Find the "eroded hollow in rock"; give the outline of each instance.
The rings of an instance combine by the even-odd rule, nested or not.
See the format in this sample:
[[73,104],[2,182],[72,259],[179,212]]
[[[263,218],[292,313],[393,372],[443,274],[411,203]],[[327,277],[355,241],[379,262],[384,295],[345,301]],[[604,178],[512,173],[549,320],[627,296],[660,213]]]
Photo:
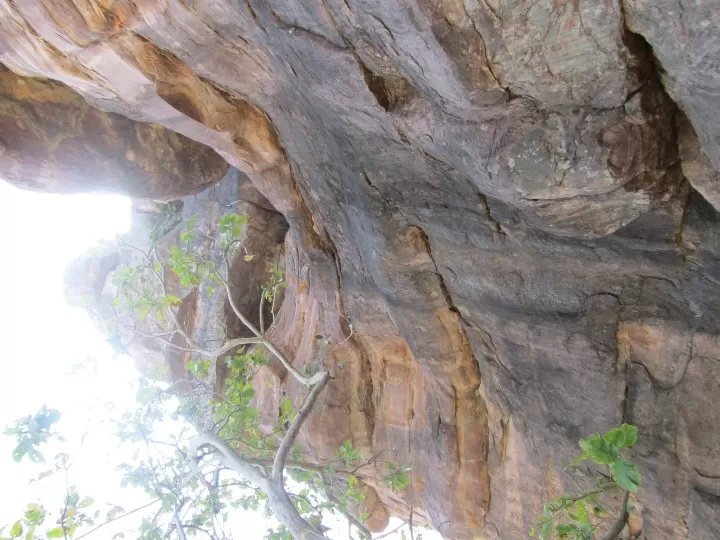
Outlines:
[[[240,201],[237,206],[237,212],[249,216],[243,241],[244,248],[237,251],[230,265],[229,277],[235,304],[256,328],[260,328],[260,303],[263,284],[268,283],[272,264],[283,267],[285,237],[289,227],[283,215],[276,211],[267,200],[248,184],[245,188],[254,192],[247,200]],[[229,302],[226,300],[224,308],[227,338],[231,339],[251,336],[252,332],[235,316]],[[283,298],[283,289],[279,288],[275,302],[264,302],[262,315],[265,328],[269,327],[280,308]],[[224,381],[227,371],[225,362],[218,362],[216,374],[218,382]]]
[[380,106],[386,111],[391,112],[403,106],[412,97],[413,89],[407,80],[401,77],[385,77],[372,72],[365,65],[360,64],[366,84]]

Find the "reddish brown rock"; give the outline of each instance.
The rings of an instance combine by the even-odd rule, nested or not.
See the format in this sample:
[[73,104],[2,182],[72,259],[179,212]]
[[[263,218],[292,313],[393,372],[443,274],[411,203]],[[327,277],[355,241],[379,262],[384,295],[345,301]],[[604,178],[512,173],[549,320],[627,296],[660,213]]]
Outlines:
[[679,151],[682,159],[682,172],[695,189],[702,194],[705,199],[712,204],[716,210],[720,209],[720,171],[714,168],[704,151],[692,126],[684,115],[678,115],[677,122]]
[[[396,494],[383,484],[378,470],[362,477],[390,512],[407,515],[410,507],[449,538],[523,539],[543,500],[573,485],[559,470],[577,453],[576,440],[624,421],[638,424],[641,441],[634,456],[645,478],[634,520],[649,538],[711,538],[718,534],[717,452],[715,342],[720,333],[719,214],[685,182],[684,174],[711,203],[716,197],[718,90],[714,2],[623,2],[517,2],[437,0],[251,0],[240,4],[222,1],[0,2],[0,61],[17,74],[62,82],[104,113],[91,113],[165,136],[172,131],[210,147],[243,172],[287,224],[284,259],[290,282],[272,335],[299,365],[321,362],[336,377],[303,434],[304,444],[322,460],[348,438],[368,456],[385,451],[413,470],[410,489]],[[203,160],[203,146],[168,147],[161,136],[157,146],[128,147],[154,165],[153,189],[162,194],[194,192],[205,181],[188,169],[159,166],[167,160]],[[276,383],[257,394],[269,424],[283,390],[298,402],[301,391],[276,368],[263,374]],[[36,147],[16,149],[63,171],[63,156]],[[194,330],[200,332],[220,311],[195,307]],[[686,112],[698,140],[676,130],[677,106]],[[277,217],[255,216],[274,232],[267,253],[277,249]],[[80,139],[89,151],[107,154],[101,136]],[[116,185],[147,197],[136,176]],[[70,173],[56,178],[58,191],[79,184]],[[78,133],[71,113],[60,130]],[[71,109],[84,105],[74,94],[63,101]],[[238,273],[257,277],[258,269],[239,266]],[[249,288],[238,290],[238,299],[252,299]],[[333,338],[330,347],[315,338],[318,333]]]
[[204,189],[218,181],[227,169],[227,164],[215,151],[161,126],[136,122],[118,114],[105,113],[91,106],[75,92],[60,83],[20,77],[0,65],[0,173],[5,180],[22,188],[63,193],[97,191],[133,194],[154,199],[172,199]]

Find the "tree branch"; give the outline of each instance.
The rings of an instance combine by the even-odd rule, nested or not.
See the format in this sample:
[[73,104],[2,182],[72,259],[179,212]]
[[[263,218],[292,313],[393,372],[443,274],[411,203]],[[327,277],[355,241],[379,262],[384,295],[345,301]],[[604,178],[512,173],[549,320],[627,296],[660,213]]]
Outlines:
[[195,457],[199,448],[205,445],[211,445],[218,449],[224,457],[223,464],[238,474],[245,479],[251,482],[263,491],[267,492],[269,485],[267,478],[261,472],[258,468],[248,462],[241,456],[222,438],[212,433],[206,432],[199,434],[193,438],[188,447],[187,455],[192,468],[196,473],[200,472],[195,461]]
[[223,346],[217,349],[211,353],[213,357],[219,357],[233,349],[239,346],[257,344],[264,344],[265,340],[261,337],[257,337],[253,338],[238,338],[227,341]]
[[[286,461],[285,468],[303,470],[307,472],[312,472],[321,473],[325,470],[324,466],[295,461]],[[271,459],[253,458],[245,458],[248,463],[262,467],[272,467],[275,461]]]
[[415,540],[415,538],[413,528],[413,519],[414,509],[411,505],[409,515],[409,523],[408,521],[410,537],[411,540]]
[[[178,333],[186,340],[188,344],[202,354],[211,355],[211,352],[203,348],[192,339],[183,327],[171,306],[165,310],[169,315]],[[163,296],[168,296],[163,273],[158,273],[155,269],[155,264],[150,256],[140,249],[126,242],[119,237],[116,238],[124,245],[139,252],[147,262],[150,270],[157,280],[160,286]],[[155,257],[157,258],[156,252],[154,251]]]
[[374,538],[373,540],[380,540],[384,538],[386,538],[392,535],[401,529],[407,524],[403,522],[398,526],[390,531]]
[[629,493],[625,492],[622,503],[622,507],[619,515],[613,524],[613,525],[603,537],[602,540],[615,540],[619,536],[623,529],[627,521],[628,517],[628,511],[627,507],[629,495]]
[[259,314],[260,332],[263,336],[265,332],[264,313],[264,309],[265,291],[261,289],[261,296],[259,306]]
[[[262,344],[274,354],[293,377],[305,386],[312,386],[319,383],[324,376],[324,372],[320,372],[311,377],[307,377],[302,374],[291,364],[280,350],[270,341],[266,339],[261,333],[244,315],[237,305],[233,297],[229,281],[222,277],[217,271],[216,274],[225,287],[229,303],[234,313],[243,324],[258,338],[258,343]],[[229,262],[227,257],[227,253],[223,253],[223,257],[226,270],[229,276]]]
[[153,505],[159,502],[162,499],[155,499],[153,501],[121,515],[108,520],[98,525],[89,531],[77,537],[75,540],[80,540],[88,536],[96,531],[101,528],[113,522],[121,519],[140,511]]
[[320,394],[329,381],[329,375],[323,372],[319,382],[313,387],[307,397],[303,406],[293,421],[290,427],[283,438],[274,458],[273,466],[270,479],[271,483],[282,487],[284,466],[289,453],[302,426],[311,412]]
[[176,510],[173,515],[173,521],[175,525],[178,535],[179,540],[187,540],[187,537],[185,533],[184,527]]
[[332,493],[329,480],[323,472],[322,477],[324,488],[324,493],[329,502],[333,503],[342,514],[343,514],[350,524],[354,526],[368,539],[372,538],[372,535],[362,522],[349,512],[343,510],[342,506]]

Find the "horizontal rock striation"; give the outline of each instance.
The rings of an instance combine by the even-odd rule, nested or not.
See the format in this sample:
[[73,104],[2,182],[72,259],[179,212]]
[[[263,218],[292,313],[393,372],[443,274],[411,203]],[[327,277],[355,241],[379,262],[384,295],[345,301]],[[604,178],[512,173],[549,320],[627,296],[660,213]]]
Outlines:
[[[286,265],[290,282],[272,334],[299,364],[322,362],[335,378],[303,438],[320,460],[349,438],[369,456],[385,451],[413,470],[411,488],[394,494],[371,472],[363,480],[375,492],[374,527],[381,528],[389,512],[407,515],[410,507],[448,538],[523,539],[543,500],[573,486],[561,469],[576,452],[576,439],[625,421],[638,425],[641,439],[634,456],[644,476],[636,513],[647,538],[711,539],[720,534],[720,416],[715,405],[720,383],[718,172],[720,165],[719,11],[713,1],[588,0],[544,2],[481,0],[223,0],[13,1],[0,4],[0,123],[0,176],[21,186],[52,191],[115,190],[140,198],[172,200],[218,183],[231,164],[231,178],[196,196],[216,208],[250,196],[259,228],[257,247]],[[223,322],[220,306],[206,308],[186,297],[194,331]],[[270,412],[284,391],[298,400],[300,390],[288,379],[258,395]],[[237,266],[238,298],[253,299],[239,275],[259,276],[260,269]],[[332,336],[335,347],[322,347],[314,335]],[[184,359],[171,363],[182,374]]]

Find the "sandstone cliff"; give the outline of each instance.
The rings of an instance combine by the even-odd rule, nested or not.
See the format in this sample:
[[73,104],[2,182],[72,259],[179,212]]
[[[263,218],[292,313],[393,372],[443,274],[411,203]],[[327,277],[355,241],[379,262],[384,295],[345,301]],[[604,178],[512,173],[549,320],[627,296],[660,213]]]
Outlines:
[[[240,199],[270,232],[257,245],[285,261],[291,279],[274,333],[299,364],[321,360],[335,378],[322,408],[305,431],[305,442],[321,457],[349,437],[367,454],[392,450],[397,461],[413,468],[412,489],[396,495],[379,486],[378,524],[386,507],[401,514],[412,506],[448,538],[522,539],[543,498],[557,494],[569,480],[557,472],[575,452],[576,439],[624,421],[636,424],[642,435],[634,456],[644,475],[639,509],[647,539],[711,539],[720,535],[720,419],[716,403],[720,388],[720,40],[720,8],[714,0],[550,0],[537,2],[485,0],[0,0],[0,177],[26,188],[57,191],[104,190],[167,201],[199,192],[231,173],[219,186],[196,196],[217,211]],[[317,347],[318,332],[344,345],[331,350]],[[276,387],[294,395],[300,390],[287,380]],[[192,315],[206,308],[186,298]],[[238,275],[256,275],[254,269],[238,267]],[[250,292],[239,280],[238,297]],[[261,395],[271,405],[278,395]]]

